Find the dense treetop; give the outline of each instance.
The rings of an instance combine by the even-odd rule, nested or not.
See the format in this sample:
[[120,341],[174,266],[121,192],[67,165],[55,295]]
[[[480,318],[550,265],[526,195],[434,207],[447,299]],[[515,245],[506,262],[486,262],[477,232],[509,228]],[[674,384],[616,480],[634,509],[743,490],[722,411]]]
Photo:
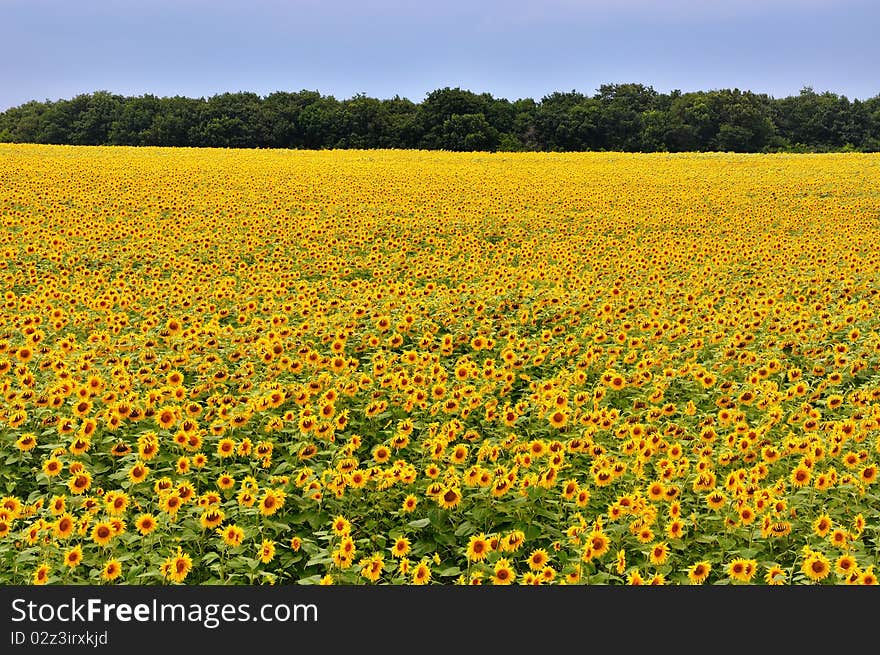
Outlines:
[[207,98],[141,96],[127,97],[102,91],[57,101],[29,102],[0,113],[0,141],[49,144],[274,148],[414,148],[465,151],[708,151],[773,152],[880,151],[880,95],[863,101],[806,87],[798,95],[781,98],[735,89],[661,93],[641,83],[603,84],[592,97],[576,91],[554,92],[538,101],[528,98],[513,101],[457,88],[442,88],[429,93],[420,104],[398,96],[382,100],[360,95],[342,101],[316,91],[274,92],[264,97],[252,92],[223,93]]

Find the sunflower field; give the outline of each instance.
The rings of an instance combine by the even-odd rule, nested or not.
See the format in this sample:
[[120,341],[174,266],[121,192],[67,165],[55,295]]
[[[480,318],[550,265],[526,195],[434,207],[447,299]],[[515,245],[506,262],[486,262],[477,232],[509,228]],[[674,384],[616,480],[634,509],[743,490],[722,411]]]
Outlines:
[[0,584],[876,584],[880,546],[880,157],[860,154],[796,155],[553,153],[486,154],[415,151],[281,151],[0,145],[0,292]]

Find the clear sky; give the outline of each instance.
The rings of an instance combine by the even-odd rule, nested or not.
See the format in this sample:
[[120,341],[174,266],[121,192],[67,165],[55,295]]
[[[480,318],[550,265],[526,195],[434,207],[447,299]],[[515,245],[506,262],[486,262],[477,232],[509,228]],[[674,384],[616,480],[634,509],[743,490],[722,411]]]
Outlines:
[[539,99],[550,92],[577,90],[589,95],[605,82],[642,82],[662,92],[739,88],[780,97],[795,94],[804,86],[862,99],[880,94],[880,0],[453,0],[410,2],[403,0],[152,0],[0,0],[0,110],[31,100],[54,100],[100,89],[122,94],[208,96],[226,91],[253,91],[263,96],[274,91],[310,89],[342,99],[361,93],[382,99],[398,95],[420,102],[429,91],[450,85],[509,99],[528,97]]

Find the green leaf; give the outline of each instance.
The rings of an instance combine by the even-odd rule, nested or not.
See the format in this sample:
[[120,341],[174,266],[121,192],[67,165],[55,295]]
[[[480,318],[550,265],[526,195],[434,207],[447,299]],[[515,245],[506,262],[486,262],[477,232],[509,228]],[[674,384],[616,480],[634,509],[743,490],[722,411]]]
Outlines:
[[464,521],[454,532],[455,536],[459,537],[473,534],[476,530],[476,528],[473,524],[468,521]]
[[332,562],[332,558],[327,556],[323,556],[320,554],[312,557],[306,562],[306,567],[317,565],[328,564]]

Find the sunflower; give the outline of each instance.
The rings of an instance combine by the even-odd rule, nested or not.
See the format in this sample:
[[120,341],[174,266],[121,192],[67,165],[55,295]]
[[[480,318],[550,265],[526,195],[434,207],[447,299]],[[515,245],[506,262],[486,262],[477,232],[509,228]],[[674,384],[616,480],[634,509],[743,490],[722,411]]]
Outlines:
[[261,515],[268,516],[274,515],[284,504],[285,497],[284,493],[278,490],[268,489],[264,494],[259,501],[259,510]]
[[213,529],[220,525],[225,517],[224,511],[213,507],[206,510],[201,516],[200,521],[201,526],[206,529]]
[[853,531],[856,536],[860,535],[864,530],[866,523],[866,521],[862,513],[856,515],[853,521]]
[[412,570],[411,576],[413,585],[424,585],[429,583],[431,579],[431,570],[427,560],[423,558]]
[[671,539],[679,539],[684,536],[685,528],[685,523],[683,520],[676,518],[669,523],[666,528],[666,535]]
[[398,537],[394,542],[390,550],[393,557],[401,558],[407,555],[411,549],[411,543],[409,539],[405,537]]
[[107,523],[98,523],[92,528],[91,537],[94,542],[100,546],[105,547],[110,543],[114,535],[113,528]]
[[217,455],[221,458],[227,458],[236,454],[236,446],[234,441],[229,438],[222,438],[217,442],[216,451]]
[[858,568],[856,559],[851,554],[843,554],[835,561],[835,572],[842,577],[846,577]]
[[332,520],[331,529],[336,536],[346,536],[350,534],[351,528],[351,523],[343,515],[338,515]]
[[275,555],[275,541],[264,539],[261,544],[259,551],[259,558],[262,563],[266,564],[271,562]]
[[645,585],[645,581],[638,569],[634,569],[627,574],[627,585],[634,586],[638,586]]
[[360,572],[361,576],[372,582],[376,582],[381,575],[384,568],[384,562],[380,554],[375,554],[368,558],[364,558],[360,563],[361,568]]
[[646,526],[642,526],[636,530],[636,537],[639,542],[645,544],[653,541],[655,536],[653,531],[650,527]]
[[811,477],[810,469],[800,463],[791,473],[790,478],[792,485],[797,488],[801,488],[809,484]]
[[137,484],[144,481],[150,472],[150,468],[143,463],[139,461],[133,464],[128,473],[128,477],[132,484]]
[[16,440],[16,446],[20,451],[25,452],[29,451],[35,448],[37,444],[37,437],[32,433],[25,433]]
[[51,457],[44,462],[42,468],[44,474],[48,477],[54,477],[60,474],[63,468],[61,461],[55,457]]
[[66,552],[64,558],[64,565],[72,569],[78,566],[82,562],[83,556],[82,548],[79,544]]
[[538,571],[543,569],[549,560],[549,554],[545,549],[540,548],[532,551],[527,560],[528,567],[533,571]]
[[187,554],[183,552],[181,547],[178,547],[176,554],[168,557],[163,563],[161,569],[164,577],[173,582],[179,583],[183,582],[192,568],[193,563],[191,557]]
[[106,581],[113,581],[121,575],[122,571],[122,565],[117,559],[110,559],[104,565],[101,574],[101,578]]
[[765,583],[769,585],[785,585],[786,573],[780,566],[774,564],[768,567],[764,579]]
[[669,548],[667,542],[661,542],[656,544],[651,548],[649,558],[652,565],[657,566],[665,564],[669,555]]
[[831,570],[831,565],[829,560],[824,554],[818,551],[810,551],[805,557],[802,563],[801,569],[805,576],[814,582],[818,582],[826,578],[829,574]]
[[562,409],[556,409],[547,416],[548,421],[553,428],[560,429],[564,428],[567,425],[569,418],[568,412]]
[[176,490],[163,495],[159,503],[159,508],[170,516],[176,516],[183,504],[183,502]]
[[660,482],[655,482],[648,486],[648,498],[653,501],[662,500],[665,494],[665,489],[664,485]]
[[382,443],[374,448],[372,454],[374,461],[378,464],[383,464],[389,461],[391,454],[391,450]]
[[225,544],[231,547],[236,547],[240,546],[244,538],[245,534],[243,529],[234,524],[231,524],[223,528],[219,528],[216,530],[217,534],[221,536]]
[[68,487],[73,494],[78,495],[82,494],[89,490],[91,486],[92,478],[91,474],[87,471],[83,470],[70,478],[68,482]]
[[160,428],[167,430],[173,426],[177,420],[176,412],[172,407],[164,407],[157,411],[155,418]]
[[108,492],[105,496],[105,509],[110,516],[120,516],[125,513],[129,503],[129,496],[125,492],[118,491],[114,492]]
[[469,561],[478,562],[485,560],[490,551],[489,541],[484,533],[481,533],[476,535],[471,536],[466,551],[466,556]]
[[813,522],[813,530],[816,535],[823,538],[827,536],[832,527],[832,519],[827,513],[823,513]]
[[858,579],[858,583],[862,585],[868,585],[873,586],[878,584],[878,578],[874,571],[874,566],[872,565],[866,568],[861,574]]
[[461,464],[465,462],[467,458],[468,454],[468,447],[462,444],[460,444],[455,447],[450,455],[450,461],[455,464]]
[[648,582],[649,585],[654,586],[662,586],[666,584],[665,576],[661,573],[655,572],[652,576]]
[[34,571],[32,578],[33,585],[43,585],[47,584],[51,570],[50,566],[44,562],[38,566]]
[[712,509],[717,511],[724,505],[727,499],[725,495],[719,491],[715,490],[707,496],[706,501],[707,505]]
[[523,531],[519,530],[514,530],[500,540],[500,550],[507,552],[514,552],[521,547],[525,540],[525,535]]
[[851,538],[848,532],[841,528],[834,528],[828,537],[829,542],[834,546],[838,548],[845,548]]
[[506,558],[500,558],[495,564],[494,569],[494,573],[492,577],[492,581],[494,585],[508,585],[513,583],[516,577],[516,573]]
[[437,501],[439,505],[445,509],[451,509],[456,507],[460,504],[462,497],[461,491],[454,487],[444,487],[437,495]]
[[615,559],[615,570],[618,575],[623,575],[626,570],[626,552],[623,548],[616,553]]
[[65,513],[58,517],[54,524],[54,530],[57,539],[66,539],[71,536],[75,528],[76,522],[73,516],[69,513]]
[[692,565],[688,570],[687,576],[692,584],[697,585],[702,584],[708,577],[711,571],[711,563],[705,560],[703,560]]
[[586,543],[592,552],[592,556],[596,558],[600,558],[608,552],[610,547],[610,539],[605,533],[599,530],[594,530],[586,537]]
[[409,494],[411,495],[407,495],[402,504],[401,509],[404,512],[408,513],[414,511],[418,503],[418,499],[416,496]]
[[140,514],[135,521],[135,527],[142,536],[146,536],[156,529],[157,523],[155,516],[151,514]]
[[757,568],[757,563],[755,560],[740,558],[735,558],[728,566],[727,572],[730,578],[737,581],[746,583],[750,582]]

